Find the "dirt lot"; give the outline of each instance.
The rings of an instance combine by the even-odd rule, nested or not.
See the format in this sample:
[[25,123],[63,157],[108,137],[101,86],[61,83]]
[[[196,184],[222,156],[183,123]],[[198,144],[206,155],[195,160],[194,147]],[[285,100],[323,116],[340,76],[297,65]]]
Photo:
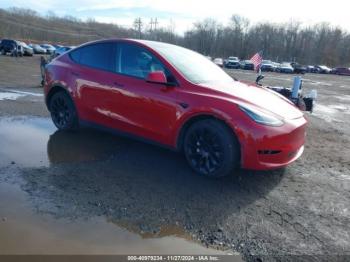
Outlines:
[[[76,133],[57,132],[50,120],[41,95],[38,58],[20,58],[0,57],[0,196],[2,200],[0,206],[0,254],[19,253],[139,253],[199,253],[222,254],[239,252],[244,259],[250,261],[345,261],[350,258],[350,129],[350,77],[307,74],[303,77],[305,90],[317,89],[318,93],[317,107],[312,115],[306,114],[309,122],[305,153],[300,159],[286,169],[272,172],[256,172],[241,170],[238,175],[219,180],[208,180],[193,174],[181,155],[143,143],[91,130],[82,130]],[[293,75],[268,73],[263,83],[278,86],[292,86]],[[232,69],[229,73],[242,80],[254,81],[255,73]]]

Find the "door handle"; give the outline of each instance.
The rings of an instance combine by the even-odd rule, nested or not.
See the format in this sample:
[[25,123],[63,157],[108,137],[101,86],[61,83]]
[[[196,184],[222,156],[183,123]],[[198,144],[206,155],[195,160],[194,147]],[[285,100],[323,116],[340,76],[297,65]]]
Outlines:
[[77,76],[78,78],[79,74],[78,73],[71,71],[71,73],[73,76]]

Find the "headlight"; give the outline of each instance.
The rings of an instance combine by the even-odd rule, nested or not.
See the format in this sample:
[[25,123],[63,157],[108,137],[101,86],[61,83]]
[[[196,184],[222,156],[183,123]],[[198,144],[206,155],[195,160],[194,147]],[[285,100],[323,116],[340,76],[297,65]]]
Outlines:
[[239,108],[244,112],[252,119],[256,122],[264,125],[273,126],[281,126],[285,123],[283,121],[273,116],[256,109],[249,108],[239,105]]

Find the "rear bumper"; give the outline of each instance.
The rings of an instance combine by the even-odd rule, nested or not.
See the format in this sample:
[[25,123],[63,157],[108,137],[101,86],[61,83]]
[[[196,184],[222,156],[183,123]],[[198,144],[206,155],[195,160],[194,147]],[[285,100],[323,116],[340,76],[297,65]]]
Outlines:
[[291,120],[282,127],[265,127],[261,130],[263,133],[253,139],[249,139],[242,147],[242,167],[247,169],[260,170],[268,170],[281,168],[290,164],[296,160],[302,155],[304,148],[306,129],[307,122],[303,116],[302,118]]

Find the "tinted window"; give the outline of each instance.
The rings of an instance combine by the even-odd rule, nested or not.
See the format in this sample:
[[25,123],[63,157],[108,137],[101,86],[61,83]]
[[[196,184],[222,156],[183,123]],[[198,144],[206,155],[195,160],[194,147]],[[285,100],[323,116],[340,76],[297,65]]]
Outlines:
[[155,71],[162,71],[168,75],[169,75],[160,61],[147,50],[143,48],[136,45],[122,43],[118,45],[117,68],[117,72],[128,75],[142,78],[146,78],[149,73]]
[[75,62],[77,63],[81,63],[80,62],[81,48],[77,49],[69,53],[70,58]]
[[16,45],[16,42],[13,40],[2,40],[1,44],[4,46],[7,46]]
[[113,43],[100,43],[86,46],[78,49],[70,53],[71,58],[76,62],[81,64],[87,66],[104,70],[113,71],[114,68],[113,63]]

